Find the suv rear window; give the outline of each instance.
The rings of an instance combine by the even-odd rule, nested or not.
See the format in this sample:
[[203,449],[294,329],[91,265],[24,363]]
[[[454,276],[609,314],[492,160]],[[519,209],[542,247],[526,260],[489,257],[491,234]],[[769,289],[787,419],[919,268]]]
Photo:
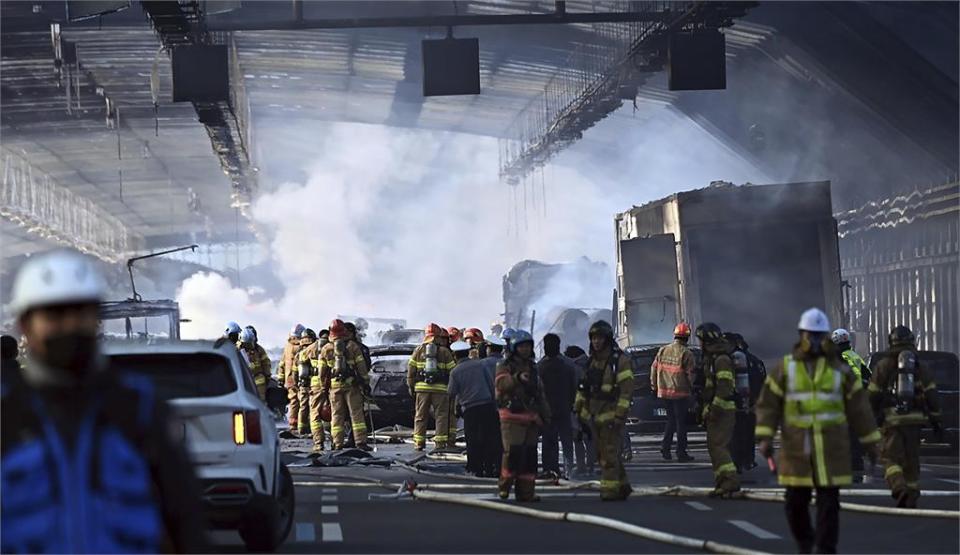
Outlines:
[[111,364],[118,372],[138,374],[150,378],[157,390],[157,395],[164,400],[183,398],[221,396],[236,391],[237,385],[228,360],[220,355],[205,353],[152,353],[148,354],[114,355],[110,356]]

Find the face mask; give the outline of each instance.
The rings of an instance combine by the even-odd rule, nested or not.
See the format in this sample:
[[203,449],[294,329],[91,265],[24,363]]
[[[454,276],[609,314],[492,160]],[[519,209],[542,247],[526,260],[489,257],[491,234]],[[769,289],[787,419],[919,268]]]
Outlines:
[[80,377],[91,371],[94,366],[94,361],[98,351],[98,345],[96,336],[92,334],[74,333],[66,333],[47,337],[44,342],[46,354],[41,360],[42,363],[52,368],[65,370],[71,374]]

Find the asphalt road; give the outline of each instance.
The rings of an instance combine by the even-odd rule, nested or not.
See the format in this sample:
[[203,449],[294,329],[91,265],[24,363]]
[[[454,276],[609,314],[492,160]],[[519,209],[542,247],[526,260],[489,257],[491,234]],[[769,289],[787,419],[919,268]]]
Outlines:
[[[299,441],[286,441],[284,449],[296,482],[319,485],[298,485],[296,522],[281,552],[368,553],[668,553],[689,551],[674,546],[586,524],[548,521],[486,509],[395,496],[388,488],[332,486],[322,484],[345,481],[369,484],[372,479],[396,484],[411,479],[419,483],[470,483],[479,487],[458,494],[494,500],[495,485],[475,481],[429,476],[399,467],[308,467]],[[753,550],[780,553],[796,552],[780,502],[744,500],[716,500],[703,497],[635,496],[622,503],[603,503],[596,491],[541,491],[542,501],[529,507],[547,511],[584,513],[603,516],[666,532],[735,545]],[[960,553],[960,519],[894,516],[841,511],[840,551],[850,553]],[[627,465],[632,484],[645,486],[666,485],[711,486],[712,479],[701,434],[692,436],[691,452],[698,460],[688,465],[661,461],[655,436],[639,436],[634,441],[634,459]],[[923,457],[922,489],[960,492],[956,454]],[[775,479],[763,465],[742,475],[744,487],[774,487]],[[959,509],[960,496],[921,498],[921,508]],[[243,552],[237,534],[217,533],[216,540],[221,552]],[[408,458],[412,455],[410,445],[379,447],[377,456]],[[866,497],[844,497],[843,501],[892,507],[889,495]],[[460,465],[455,462],[437,462],[431,466],[438,471],[455,473]],[[881,478],[857,488],[884,488]]]

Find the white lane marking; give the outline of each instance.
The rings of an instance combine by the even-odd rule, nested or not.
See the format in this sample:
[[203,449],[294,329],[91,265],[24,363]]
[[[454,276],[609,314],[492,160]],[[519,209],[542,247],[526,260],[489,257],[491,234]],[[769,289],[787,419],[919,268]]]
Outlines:
[[322,494],[336,494],[338,489],[334,488],[322,488]]
[[960,485],[960,480],[953,479],[939,478],[938,479],[938,480],[949,483],[956,484]]
[[338,496],[335,494],[331,495],[322,495],[321,498],[321,502],[335,502],[338,500]]
[[343,542],[343,535],[341,527],[339,523],[321,523],[322,541],[325,542]]
[[685,504],[699,511],[711,511],[712,508],[700,502],[696,501],[686,501]]
[[316,541],[315,528],[314,523],[298,522],[295,527],[295,534],[296,542],[304,542],[308,543]]
[[334,505],[322,505],[321,508],[321,514],[339,514],[339,510],[338,506]]
[[728,522],[748,533],[760,539],[780,539],[779,535],[773,533],[763,529],[747,521],[739,520],[728,520]]

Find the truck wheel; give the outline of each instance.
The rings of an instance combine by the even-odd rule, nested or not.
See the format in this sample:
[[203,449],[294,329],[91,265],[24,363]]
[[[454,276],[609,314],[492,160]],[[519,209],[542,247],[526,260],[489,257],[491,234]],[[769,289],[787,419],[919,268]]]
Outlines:
[[277,490],[274,498],[250,514],[241,525],[238,531],[248,551],[253,552],[274,552],[285,540],[289,534],[292,527],[294,518],[295,498],[293,480],[286,466],[281,464],[278,479]]

